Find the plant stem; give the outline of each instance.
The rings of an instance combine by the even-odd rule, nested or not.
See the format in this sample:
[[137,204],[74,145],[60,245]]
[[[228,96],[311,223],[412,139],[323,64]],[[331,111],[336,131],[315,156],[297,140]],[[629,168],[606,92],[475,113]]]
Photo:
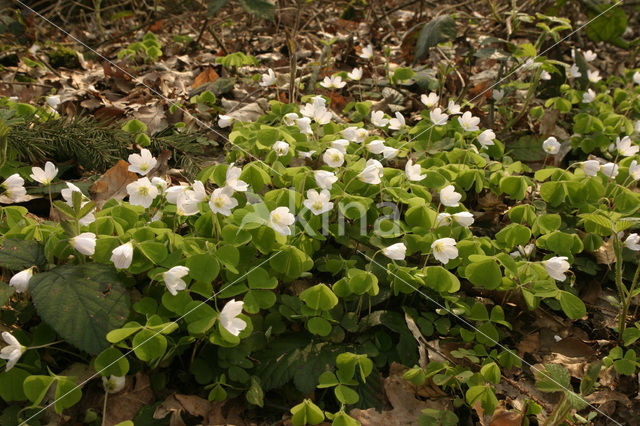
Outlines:
[[106,415],[107,405],[108,395],[108,391],[105,390],[105,394],[103,406],[102,419],[102,423],[101,421],[102,426],[105,426],[106,424]]
[[27,347],[27,350],[44,348],[47,347],[51,346],[55,344],[64,342],[64,340],[59,340],[50,343],[36,346],[31,346]]
[[633,295],[633,293],[637,285],[640,274],[640,264],[637,265],[636,271],[634,275],[633,280],[629,289],[626,299],[620,300],[623,304],[621,313],[619,329],[619,337],[621,340],[623,332],[626,325],[626,319],[629,309]]
[[622,243],[615,234],[613,244],[614,248],[614,252],[616,257],[615,274],[615,280],[618,293],[619,300],[622,307],[620,314],[618,331],[620,340],[626,324],[625,318],[626,314],[626,309],[624,308],[625,302],[625,288],[622,281],[623,266],[622,251]]

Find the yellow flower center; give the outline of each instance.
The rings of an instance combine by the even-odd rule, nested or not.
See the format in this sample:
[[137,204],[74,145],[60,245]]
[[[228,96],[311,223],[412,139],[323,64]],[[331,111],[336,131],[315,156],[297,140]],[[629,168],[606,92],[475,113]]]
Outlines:
[[323,206],[322,202],[314,202],[312,206],[314,210],[321,210]]
[[149,164],[147,163],[142,163],[140,167],[140,171],[144,171],[143,172],[148,170],[149,168]]
[[138,192],[143,196],[147,196],[149,193],[149,188],[145,186],[142,186],[138,188]]
[[214,204],[217,208],[221,208],[223,207],[225,203],[223,198],[221,197],[216,197],[213,202]]

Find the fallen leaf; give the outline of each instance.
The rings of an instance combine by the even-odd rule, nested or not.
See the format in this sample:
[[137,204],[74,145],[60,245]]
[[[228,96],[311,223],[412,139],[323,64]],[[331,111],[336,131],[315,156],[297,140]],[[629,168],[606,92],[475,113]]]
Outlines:
[[119,201],[123,199],[127,196],[126,186],[130,183],[137,181],[138,177],[135,173],[128,171],[129,163],[123,160],[119,160],[118,163],[105,172],[103,176],[96,181],[89,189],[89,193],[99,210],[107,201],[112,198]]
[[523,356],[526,353],[536,353],[540,345],[539,333],[535,333],[529,334],[522,340],[518,343],[517,347],[519,356]]
[[408,369],[404,366],[395,362],[390,366],[389,376],[383,380],[383,385],[387,398],[394,409],[385,411],[379,412],[374,408],[370,408],[366,410],[352,409],[348,414],[361,422],[362,426],[370,426],[379,425],[394,426],[415,425],[423,409],[429,408],[441,410],[452,410],[452,406],[450,398],[436,398],[425,400],[416,399],[416,387],[407,381],[403,379],[402,375]]
[[192,85],[192,90],[206,83],[215,81],[220,77],[215,70],[211,67],[206,67],[201,73],[196,76]]
[[494,413],[489,423],[489,426],[520,426],[522,423],[522,414],[514,411],[509,411],[502,408],[498,408]]
[[143,406],[150,404],[153,400],[153,393],[150,386],[149,377],[140,372],[135,375],[135,385],[133,380],[128,379],[125,388],[120,392],[109,396],[107,402],[107,408],[103,424],[106,426],[112,426],[124,421],[133,419]]

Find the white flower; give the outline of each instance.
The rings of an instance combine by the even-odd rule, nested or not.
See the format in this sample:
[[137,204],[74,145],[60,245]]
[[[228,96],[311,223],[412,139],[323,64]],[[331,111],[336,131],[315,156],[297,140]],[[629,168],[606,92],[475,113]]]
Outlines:
[[503,89],[494,89],[492,93],[492,96],[495,101],[498,102],[504,98],[505,92]]
[[221,326],[231,334],[237,336],[247,327],[247,323],[243,320],[237,317],[241,314],[244,302],[233,299],[231,301],[227,302],[220,313],[219,317]]
[[133,154],[129,155],[128,160],[130,164],[128,168],[129,171],[137,173],[144,176],[150,172],[157,164],[157,160],[153,157],[148,149],[142,149],[140,154]]
[[81,195],[83,200],[87,198],[81,191],[77,186],[69,182],[66,182],[67,188],[61,190],[61,195],[65,201],[66,201],[67,205],[72,206],[72,196],[73,192],[79,192]]
[[351,79],[351,80],[358,81],[362,78],[363,74],[363,70],[362,67],[356,67],[358,68],[354,68],[351,72],[347,73],[347,77]]
[[389,129],[392,130],[398,130],[405,126],[406,122],[404,117],[400,112],[396,111],[395,114],[395,118],[391,118],[389,121]]
[[11,175],[3,182],[2,187],[6,189],[24,186],[24,179],[18,174],[16,173]]
[[617,137],[616,142],[616,148],[620,154],[626,157],[631,156],[637,154],[640,149],[640,147],[636,145],[632,145],[631,139],[627,136],[622,137],[624,138]]
[[315,215],[319,215],[332,209],[334,204],[330,200],[330,194],[328,190],[324,189],[319,193],[314,189],[307,190],[307,199],[303,201],[303,205],[311,211]]
[[234,166],[234,163],[231,163],[226,171],[226,175],[225,186],[230,188],[235,191],[244,192],[248,190],[248,184],[240,179],[239,178],[243,170],[239,167]]
[[633,251],[640,251],[640,236],[636,233],[630,233],[624,242],[624,246]]
[[464,211],[465,212],[459,212],[452,215],[455,222],[461,226],[466,227],[467,227],[471,226],[474,222],[474,217],[472,213]]
[[458,103],[457,105],[453,100],[448,101],[447,110],[450,115],[456,115],[461,114],[461,107]]
[[430,113],[429,115],[431,120],[434,125],[440,125],[438,126],[444,125],[446,124],[448,119],[448,115],[442,112],[441,108],[437,107],[439,108],[434,108]]
[[167,189],[168,185],[168,184],[166,180],[159,177],[154,177],[151,179],[151,183],[158,189],[159,194],[164,194]]
[[590,103],[594,101],[596,97],[596,93],[590,88],[586,91],[588,92],[583,93],[582,100],[583,103]]
[[369,45],[363,48],[362,49],[362,53],[358,56],[364,59],[369,60],[373,59],[374,54],[373,51],[373,47],[370,43]]
[[422,94],[421,97],[421,101],[427,108],[431,108],[438,104],[439,99],[439,96],[434,92],[432,92],[428,94],[430,95]]
[[565,272],[569,271],[570,265],[567,261],[568,257],[562,256],[560,257],[556,256],[544,261],[545,269],[549,276],[556,280],[560,281],[564,281],[566,279]]
[[404,243],[397,243],[387,247],[382,250],[384,255],[393,260],[404,260],[405,258],[407,248]]
[[281,141],[276,141],[273,146],[273,150],[275,151],[277,156],[283,156],[287,154],[289,150],[289,145],[287,142]]
[[434,225],[434,228],[438,228],[443,226],[447,226],[452,224],[452,215],[448,213],[444,212],[437,214]]
[[82,254],[89,256],[94,254],[95,250],[96,242],[96,234],[89,232],[85,232],[73,237],[70,241],[71,246],[77,251]]
[[344,162],[344,157],[343,153],[339,150],[335,148],[329,148],[324,152],[323,156],[323,160],[329,167],[336,168],[341,166]]
[[191,190],[185,191],[189,196],[198,202],[204,201],[207,195],[205,190],[204,185],[201,181],[195,180],[191,186]]
[[22,346],[18,340],[7,331],[2,332],[2,336],[7,345],[0,350],[0,358],[7,360],[6,367],[6,372],[13,368],[19,359],[26,349],[26,347]]
[[336,76],[325,76],[324,80],[320,83],[321,86],[328,89],[339,89],[345,86],[346,82],[342,81],[342,77],[338,75]]
[[302,134],[308,135],[312,135],[313,131],[311,127],[311,119],[308,117],[303,117],[295,120],[295,124],[298,128]]
[[127,269],[131,265],[133,257],[133,246],[131,242],[127,242],[117,247],[112,250],[112,255],[110,259],[116,269]]
[[593,70],[595,71],[588,70],[587,73],[588,80],[593,83],[595,83],[599,82],[602,78],[599,74],[599,71],[597,70]]
[[633,75],[633,79],[634,83],[639,84],[640,84],[640,71],[636,71]]
[[219,115],[219,117],[218,124],[220,128],[225,128],[231,126],[234,121],[234,118],[228,115]]
[[545,80],[550,80],[552,77],[550,73],[545,70],[542,70],[540,75],[540,79]]
[[634,130],[636,133],[640,133],[640,120],[637,120],[634,124]]
[[194,191],[187,190],[178,197],[176,205],[176,214],[180,216],[193,216],[199,212],[199,207],[198,205],[200,201],[194,195]]
[[29,268],[21,271],[15,274],[9,281],[9,285],[15,288],[16,293],[21,293],[27,291],[29,287],[29,282],[33,274],[33,270],[34,266]]
[[304,159],[308,158],[308,159],[312,158],[313,154],[315,154],[316,150],[312,150],[307,152],[302,151],[298,151],[298,154],[299,158]]
[[189,188],[185,185],[176,185],[171,187],[170,187],[166,190],[166,194],[165,195],[168,202],[172,204],[177,204],[178,198]]
[[321,96],[315,96],[312,103],[308,103],[303,106],[300,111],[304,117],[312,118],[319,124],[326,124],[330,122],[331,118],[331,113],[326,107],[326,100]]
[[427,174],[421,174],[422,170],[420,164],[413,164],[413,160],[409,159],[405,166],[405,173],[409,181],[420,181],[426,178]]
[[263,87],[267,87],[275,84],[276,82],[276,76],[274,72],[270,67],[267,72],[261,75],[261,82],[258,84]]
[[54,109],[54,110],[58,108],[59,104],[61,103],[61,99],[59,95],[51,95],[46,98],[46,102],[50,107]]
[[292,233],[290,226],[294,224],[295,220],[294,215],[290,213],[289,207],[278,207],[270,213],[269,221],[269,225],[277,232],[282,235],[291,235]]
[[173,296],[177,295],[177,292],[186,289],[186,284],[182,277],[186,276],[189,272],[189,268],[184,266],[175,266],[163,273],[163,279],[168,290]]
[[289,126],[294,126],[297,119],[300,118],[297,113],[295,113],[291,112],[293,113],[288,113],[283,116],[283,120],[286,125]]
[[374,126],[379,127],[384,127],[389,123],[389,119],[385,118],[384,117],[384,112],[382,111],[372,111],[371,114],[371,121]]
[[35,43],[29,48],[29,52],[33,55],[35,56],[37,51],[41,48],[36,44]]
[[392,159],[396,157],[399,152],[399,150],[395,148],[387,146],[385,146],[382,153],[385,160],[386,159]]
[[143,177],[134,182],[131,183],[126,186],[127,193],[129,194],[129,203],[132,205],[138,205],[148,209],[159,193],[157,187],[151,183],[147,177]]
[[635,180],[640,180],[640,166],[636,160],[633,160],[629,167],[629,175]]
[[456,246],[456,241],[452,238],[441,238],[433,242],[431,246],[434,257],[443,264],[447,264],[449,260],[452,260],[458,257],[458,250]]
[[440,202],[444,205],[448,207],[457,207],[462,196],[461,194],[456,192],[454,185],[448,185],[440,190]]
[[235,208],[238,204],[238,202],[235,198],[231,197],[232,191],[229,186],[222,188],[218,188],[214,190],[209,201],[209,205],[213,213],[219,213],[225,216],[231,215],[231,209]]
[[378,161],[374,159],[369,159],[366,163],[364,170],[357,177],[362,181],[369,184],[380,184],[383,173],[383,168],[382,164]]
[[494,140],[496,136],[494,132],[490,129],[486,129],[477,136],[478,140],[482,147],[486,149],[489,146],[494,145]]
[[587,160],[582,163],[583,167],[583,170],[586,176],[592,176],[590,177],[596,176],[600,169],[600,165],[599,161],[595,160]]
[[[67,188],[61,190],[61,195],[65,201],[67,205],[73,207],[73,192],[77,192],[81,194],[82,201],[80,206],[82,207],[89,202],[87,198],[81,191],[78,187],[73,184],[69,182],[66,182]],[[79,219],[79,224],[83,226],[88,225],[96,220],[94,215],[95,209],[94,209]]]
[[568,71],[568,77],[571,78],[578,78],[582,76],[582,75],[577,65],[576,64],[572,64]]
[[613,163],[608,163],[600,166],[600,171],[606,176],[610,178],[614,178],[618,175],[619,171],[619,168],[617,164]]
[[479,130],[478,125],[480,121],[480,117],[475,117],[467,110],[462,116],[457,118],[460,124],[465,131],[475,131]]
[[544,141],[542,147],[544,151],[548,154],[554,155],[558,153],[560,149],[560,144],[555,137],[551,136]]
[[591,50],[586,50],[588,51],[582,52],[583,57],[586,62],[591,62],[597,58],[597,54]]
[[126,376],[116,376],[112,375],[108,378],[106,377],[102,377],[103,386],[106,392],[111,393],[116,393],[121,391],[125,387],[126,381]]
[[26,196],[27,192],[25,188],[24,187],[14,186],[15,187],[10,187],[5,190],[4,195],[9,198],[14,202],[18,202],[20,201]]
[[376,154],[381,154],[383,151],[385,146],[383,140],[374,140],[367,144],[367,148],[371,153]]
[[313,173],[317,184],[321,189],[331,189],[333,184],[338,180],[337,176],[332,172],[321,170],[317,170]]
[[32,173],[30,176],[33,180],[38,182],[44,185],[49,185],[52,181],[58,174],[58,170],[52,162],[47,161],[45,164],[44,170],[39,167],[32,167]]
[[346,154],[347,153],[347,149],[350,143],[348,140],[344,139],[337,139],[332,142],[332,148],[336,149],[344,154]]
[[360,128],[351,126],[346,128],[342,132],[344,138],[352,142],[360,143],[364,141],[368,135],[368,130]]

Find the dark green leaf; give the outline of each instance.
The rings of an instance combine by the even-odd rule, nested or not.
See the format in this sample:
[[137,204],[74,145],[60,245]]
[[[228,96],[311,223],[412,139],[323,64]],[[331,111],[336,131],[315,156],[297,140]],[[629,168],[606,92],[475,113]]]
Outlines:
[[42,268],[46,263],[43,246],[38,242],[30,240],[5,239],[0,247],[0,266],[12,270],[20,270],[35,266]]
[[427,54],[429,48],[448,40],[454,39],[456,35],[455,20],[449,15],[443,15],[435,18],[428,23],[424,25],[418,36],[416,44],[416,59],[424,58]]
[[40,316],[63,338],[78,348],[91,354],[96,354],[110,346],[105,338],[108,332],[121,326],[129,314],[130,303],[128,293],[120,282],[114,267],[101,264],[92,263],[79,265],[64,265],[47,272],[34,275],[30,282],[30,287],[33,301]]

